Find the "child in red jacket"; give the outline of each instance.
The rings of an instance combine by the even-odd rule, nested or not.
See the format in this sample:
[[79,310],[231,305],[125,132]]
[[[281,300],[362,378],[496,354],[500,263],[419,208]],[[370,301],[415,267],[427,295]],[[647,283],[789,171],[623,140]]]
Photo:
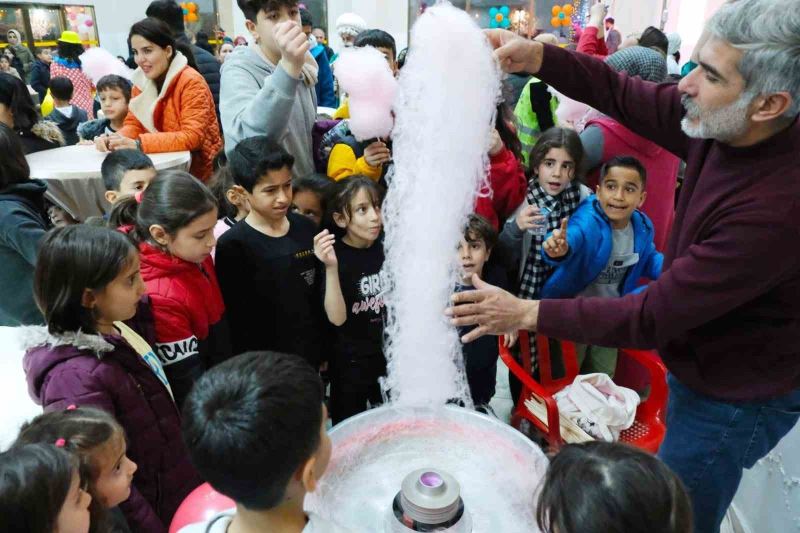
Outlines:
[[110,223],[126,229],[139,248],[142,274],[151,303],[156,329],[156,348],[179,407],[195,381],[206,369],[230,356],[230,340],[224,316],[225,309],[215,272],[211,254],[216,242],[213,232],[217,219],[217,204],[213,193],[197,179],[183,171],[161,171],[145,191],[119,202],[111,213]]

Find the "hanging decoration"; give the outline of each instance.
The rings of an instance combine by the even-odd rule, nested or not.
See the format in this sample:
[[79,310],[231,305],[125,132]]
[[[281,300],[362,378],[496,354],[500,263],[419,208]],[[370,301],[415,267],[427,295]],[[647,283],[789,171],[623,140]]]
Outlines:
[[193,23],[199,21],[198,10],[198,5],[194,2],[181,2],[180,5],[183,11],[184,22]]
[[571,27],[572,23],[572,16],[574,12],[574,6],[571,4],[564,4],[563,6],[555,5],[551,11],[553,17],[551,20],[551,25],[557,28],[560,27]]
[[94,26],[94,22],[90,14],[86,12],[85,8],[73,7],[66,6],[65,8],[67,16],[67,22],[70,30],[77,33],[82,41],[87,41],[96,39],[92,27]]
[[490,28],[507,28],[511,25],[510,14],[510,8],[506,5],[499,7],[493,7],[489,9],[490,24]]

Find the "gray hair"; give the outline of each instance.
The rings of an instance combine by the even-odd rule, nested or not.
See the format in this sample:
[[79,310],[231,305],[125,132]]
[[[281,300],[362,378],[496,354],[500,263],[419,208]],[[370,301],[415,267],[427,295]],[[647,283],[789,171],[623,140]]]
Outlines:
[[746,83],[745,92],[755,95],[768,95],[787,91],[793,100],[783,117],[792,118],[800,114],[800,13],[796,0],[734,0],[723,5],[709,21],[708,28],[710,35],[726,42],[743,52],[738,68]]

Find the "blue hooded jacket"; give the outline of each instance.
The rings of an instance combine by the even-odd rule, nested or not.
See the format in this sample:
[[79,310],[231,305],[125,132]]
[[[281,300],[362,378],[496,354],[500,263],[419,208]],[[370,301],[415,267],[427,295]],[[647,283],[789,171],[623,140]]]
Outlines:
[[[580,205],[568,222],[567,228],[568,254],[561,259],[553,259],[543,252],[544,260],[555,269],[542,288],[541,298],[573,298],[587,288],[600,274],[607,264],[613,248],[612,228],[609,220],[603,211],[596,196],[593,195]],[[641,278],[657,279],[661,272],[664,256],[656,250],[654,243],[654,228],[648,217],[637,209],[630,218],[634,233],[634,251],[639,257],[638,262],[630,267],[621,285],[619,292],[623,296],[639,289],[638,282]]]

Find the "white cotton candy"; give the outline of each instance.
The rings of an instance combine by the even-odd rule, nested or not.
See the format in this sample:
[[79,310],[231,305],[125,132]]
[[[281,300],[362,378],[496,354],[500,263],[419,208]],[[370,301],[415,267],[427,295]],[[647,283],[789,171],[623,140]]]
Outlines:
[[500,89],[500,72],[486,37],[467,13],[443,2],[425,11],[413,27],[407,59],[400,76],[400,90],[396,101],[393,153],[395,169],[384,205],[386,262],[385,267],[391,287],[386,299],[388,308],[387,343],[388,376],[385,384],[391,391],[392,399],[402,405],[437,405],[456,398],[470,403],[463,367],[460,342],[456,331],[444,314],[457,280],[457,247],[467,215],[472,211],[477,190],[486,176],[488,142]]
[[397,82],[383,54],[372,46],[361,48],[350,48],[343,50],[334,65],[334,70],[342,90],[347,93],[350,116],[349,127],[356,139],[360,141],[377,138],[388,138],[393,128],[392,106],[397,94]]

